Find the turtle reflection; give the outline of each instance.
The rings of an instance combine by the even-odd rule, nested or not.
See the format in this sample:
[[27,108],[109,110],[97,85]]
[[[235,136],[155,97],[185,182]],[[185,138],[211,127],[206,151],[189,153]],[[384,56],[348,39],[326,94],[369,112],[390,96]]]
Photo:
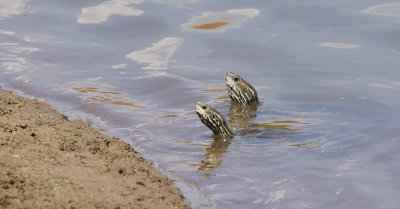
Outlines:
[[229,113],[229,116],[228,123],[232,129],[248,128],[251,125],[253,121],[256,116],[257,106],[256,104],[252,105],[248,105],[244,106],[240,104],[233,102],[231,102]]

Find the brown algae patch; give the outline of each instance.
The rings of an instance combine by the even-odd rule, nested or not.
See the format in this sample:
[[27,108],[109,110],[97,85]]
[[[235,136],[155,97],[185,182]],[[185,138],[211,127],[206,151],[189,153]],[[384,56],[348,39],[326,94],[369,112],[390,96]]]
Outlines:
[[226,92],[226,88],[215,88],[211,89],[203,89],[200,91],[209,92]]
[[216,12],[210,11],[203,12],[201,15],[192,17],[188,22],[182,25],[183,31],[194,31],[199,32],[197,31],[208,32],[224,32],[229,29],[238,28],[244,23],[254,18],[259,15],[260,11],[257,9],[251,8],[246,9],[234,9],[223,11]]
[[180,116],[175,114],[166,114],[162,115],[159,117],[160,119],[169,118],[180,118]]
[[319,148],[323,146],[320,144],[318,144],[314,142],[309,142],[311,143],[294,144],[293,144],[289,146],[300,148],[309,150]]
[[94,101],[97,101],[102,103],[111,104],[122,106],[128,106],[138,108],[144,108],[146,107],[142,106],[136,104],[132,102],[121,100],[113,98],[109,98],[105,96],[92,96],[87,98],[90,99]]
[[290,120],[275,120],[277,121],[273,121],[265,123],[257,123],[251,124],[250,128],[251,127],[253,128],[268,129],[281,130],[292,131],[296,131],[300,129],[298,128],[294,128],[295,126],[297,127],[305,125],[311,124],[311,122],[304,121]]
[[64,87],[83,94],[86,99],[97,102],[107,104],[111,104],[121,106],[125,106],[135,108],[146,108],[145,106],[135,103],[137,102],[130,101],[125,99],[121,93],[113,91],[110,91],[100,87],[82,86],[75,84],[68,84],[64,86]]
[[284,120],[280,121],[275,121],[271,122],[272,124],[277,125],[302,125],[311,124],[310,122],[302,121],[287,120]]
[[96,87],[86,87],[74,86],[74,84],[70,85],[66,85],[66,87],[72,87],[70,88],[78,92],[83,93],[95,93],[108,94],[112,94],[116,95],[120,94],[118,92],[106,91],[100,89]]
[[223,27],[229,24],[229,22],[220,21],[216,21],[218,22],[207,23],[199,25],[192,26],[193,29],[208,30],[215,29],[221,27]]
[[292,131],[296,131],[297,129],[292,128],[288,125],[279,125],[271,123],[255,123],[250,125],[251,128],[266,129],[281,130]]

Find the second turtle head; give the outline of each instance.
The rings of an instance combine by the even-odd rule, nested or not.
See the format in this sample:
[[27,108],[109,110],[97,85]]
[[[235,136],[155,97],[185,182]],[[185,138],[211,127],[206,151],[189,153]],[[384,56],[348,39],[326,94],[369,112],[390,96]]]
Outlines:
[[237,74],[231,72],[227,72],[226,77],[226,83],[228,91],[228,93],[232,101],[242,104],[254,104],[258,103],[258,97],[257,92],[253,86],[252,86]]

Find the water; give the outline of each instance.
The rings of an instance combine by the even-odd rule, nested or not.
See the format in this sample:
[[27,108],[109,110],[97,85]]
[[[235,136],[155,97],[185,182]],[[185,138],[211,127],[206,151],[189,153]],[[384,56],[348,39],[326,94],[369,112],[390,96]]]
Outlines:
[[[43,99],[71,118],[88,118],[108,134],[123,138],[175,180],[193,208],[398,208],[400,189],[400,156],[398,152],[400,145],[400,71],[400,31],[397,26],[400,22],[400,3],[370,0],[342,1],[265,1],[145,0],[81,1],[27,0],[0,0],[0,84],[26,95]],[[231,105],[225,89],[224,76],[228,70],[241,75],[257,89],[262,103],[255,112],[256,118],[248,120],[257,126],[254,130],[236,130],[237,134],[231,143],[221,144],[214,141],[210,131],[200,122],[194,111],[194,101],[207,102],[228,117]]]

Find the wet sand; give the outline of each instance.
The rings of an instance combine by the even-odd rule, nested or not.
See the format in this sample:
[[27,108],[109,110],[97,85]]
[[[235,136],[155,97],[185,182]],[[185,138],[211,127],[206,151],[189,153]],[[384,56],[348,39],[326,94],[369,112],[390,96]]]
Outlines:
[[189,208],[180,191],[174,187],[173,182],[164,176],[127,144],[116,138],[107,137],[90,127],[87,122],[79,121],[70,121],[47,104],[36,100],[28,99],[14,95],[8,91],[0,90],[0,208]]

